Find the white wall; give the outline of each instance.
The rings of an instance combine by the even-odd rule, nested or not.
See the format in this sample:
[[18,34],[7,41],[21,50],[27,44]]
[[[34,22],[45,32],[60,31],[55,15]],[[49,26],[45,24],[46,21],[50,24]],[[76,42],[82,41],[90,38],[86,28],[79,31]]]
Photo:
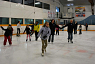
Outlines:
[[[48,10],[40,8],[29,6],[15,3],[4,1],[0,0],[0,17],[16,18],[23,18],[36,19],[51,19],[53,18],[48,18],[48,11],[56,12],[56,6],[59,7],[60,7],[60,11],[63,11],[63,6],[64,5],[60,4],[59,0],[55,0],[55,2],[54,2],[51,0],[39,0],[37,1],[41,1],[41,2],[50,4],[50,10]],[[13,34],[14,33],[15,35],[17,31],[17,27],[15,26],[13,26],[14,30]],[[22,34],[25,28],[25,26],[22,26],[21,28],[21,32]],[[3,35],[4,33],[5,32],[0,29],[0,35]],[[7,28],[7,26],[4,26],[2,27]],[[11,23],[10,20],[9,22]],[[35,11],[35,15],[34,13]]]
[[[20,4],[3,1],[0,1],[0,17],[8,17],[21,18],[25,18],[38,19],[48,19],[48,12],[49,10],[44,9],[30,6],[28,6]],[[57,3],[56,1],[54,2],[51,0],[37,0],[39,1],[50,4],[50,11],[56,12],[56,6],[61,8],[61,12],[63,8],[62,4],[59,5],[60,2],[58,1]],[[35,11],[35,15],[34,13]]]
[[[84,6],[86,11],[85,12],[85,17],[75,17],[74,15],[75,18],[73,19],[77,19],[82,20],[90,16],[91,14],[92,16],[91,5],[78,5],[80,6]],[[67,13],[67,8],[68,8],[70,7],[65,6],[67,7],[64,7],[64,13]],[[70,8],[73,8],[73,12],[71,13],[74,13],[75,16],[75,7],[77,6],[73,6],[71,7]],[[94,6],[94,14],[95,12],[95,4]]]

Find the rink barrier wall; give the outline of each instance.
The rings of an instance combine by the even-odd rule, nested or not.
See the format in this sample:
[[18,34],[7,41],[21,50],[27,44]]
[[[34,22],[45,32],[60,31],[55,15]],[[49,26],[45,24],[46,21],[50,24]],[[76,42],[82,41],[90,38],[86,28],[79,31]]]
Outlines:
[[[12,24],[13,30],[14,28],[13,35],[16,35],[17,31],[17,25],[16,24]],[[95,31],[95,25],[89,25],[88,30],[89,31]],[[22,35],[24,31],[27,24],[21,24],[21,33]],[[0,30],[0,37],[4,36],[4,32],[5,33],[1,28]],[[82,25],[82,29],[84,30],[81,31],[86,31],[85,28],[86,27]],[[0,25],[0,26],[4,26],[2,27],[7,28],[8,25]],[[67,31],[67,27],[66,28],[65,26],[64,31]],[[43,24],[40,24],[40,28],[41,28]],[[29,24],[27,25],[31,25],[33,24]],[[61,25],[60,27],[62,27]],[[61,29],[60,31],[62,31]],[[77,31],[79,31],[78,29]],[[78,26],[79,28],[79,25]]]

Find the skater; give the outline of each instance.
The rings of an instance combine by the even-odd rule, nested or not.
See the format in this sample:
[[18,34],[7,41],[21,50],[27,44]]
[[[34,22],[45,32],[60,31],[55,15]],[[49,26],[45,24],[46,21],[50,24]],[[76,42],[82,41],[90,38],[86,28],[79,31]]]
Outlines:
[[70,23],[62,27],[62,28],[67,27],[68,27],[68,31],[67,29],[68,35],[68,43],[70,39],[71,43],[73,43],[72,38],[73,40],[73,31],[74,27],[73,20],[70,20]]
[[74,27],[74,34],[77,34],[77,28],[78,24],[79,23],[75,22]]
[[34,22],[33,25],[28,25],[31,27],[31,31],[30,35],[31,37],[34,33]]
[[20,29],[21,25],[19,20],[17,26],[17,36],[20,36]]
[[35,37],[35,41],[37,41],[38,38],[37,37],[38,33],[40,29],[40,25],[38,24],[38,20],[34,26]]
[[[53,45],[54,40],[55,30],[55,28],[61,28],[55,24],[55,20],[53,19],[49,24],[51,31],[51,35],[49,37],[48,42],[50,42],[51,41]],[[52,35],[52,39],[51,37]]]
[[12,41],[13,29],[11,25],[9,24],[11,32],[10,35],[11,41]]
[[88,29],[88,24],[86,22],[85,28],[86,26],[86,32]]
[[31,42],[30,31],[29,25],[27,25],[23,33],[24,34],[26,30],[27,37],[26,39],[26,43],[28,39],[28,35]]
[[79,35],[82,34],[82,27],[80,23],[79,30]]
[[4,35],[4,41],[3,45],[5,46],[8,38],[9,44],[10,45],[12,45],[11,38],[10,37],[11,31],[12,33],[11,26],[8,26],[7,29],[4,29],[1,25],[2,30],[6,31],[5,32]]
[[[58,27],[56,28],[56,36],[58,34],[59,35],[59,28]],[[58,26],[58,25],[57,25]]]
[[42,46],[42,56],[44,56],[44,50],[46,53],[47,41],[47,40],[51,33],[51,31],[49,27],[49,23],[47,22],[45,22],[45,23],[38,34],[38,38],[41,34]]

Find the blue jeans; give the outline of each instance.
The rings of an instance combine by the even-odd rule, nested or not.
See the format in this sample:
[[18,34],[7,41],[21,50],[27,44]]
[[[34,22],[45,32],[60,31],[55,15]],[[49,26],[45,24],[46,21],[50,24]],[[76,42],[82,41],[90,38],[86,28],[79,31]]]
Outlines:
[[73,33],[68,33],[68,41],[69,39],[72,40],[73,38]]
[[10,34],[11,42],[12,40],[12,34]]

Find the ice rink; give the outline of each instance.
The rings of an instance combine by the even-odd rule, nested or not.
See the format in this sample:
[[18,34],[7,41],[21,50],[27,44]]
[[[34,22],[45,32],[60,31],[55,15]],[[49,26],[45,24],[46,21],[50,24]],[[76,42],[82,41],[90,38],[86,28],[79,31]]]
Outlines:
[[0,64],[95,64],[95,32],[91,31],[86,31],[88,32],[84,31],[81,33],[83,33],[82,35],[76,34],[78,35],[74,35],[73,44],[69,43],[68,44],[67,37],[67,32],[65,31],[61,31],[59,36],[56,36],[55,34],[55,39],[54,44],[48,44],[47,51],[48,52],[46,52],[44,57],[41,56],[41,41],[40,37],[39,39],[36,43],[34,36],[34,34],[31,39],[32,39],[31,43],[30,41],[26,42],[26,34],[20,36],[22,37],[16,37],[14,34],[13,39],[13,45],[11,46],[9,46],[8,42],[7,44],[4,48],[3,43],[3,41],[4,37],[0,37]]

